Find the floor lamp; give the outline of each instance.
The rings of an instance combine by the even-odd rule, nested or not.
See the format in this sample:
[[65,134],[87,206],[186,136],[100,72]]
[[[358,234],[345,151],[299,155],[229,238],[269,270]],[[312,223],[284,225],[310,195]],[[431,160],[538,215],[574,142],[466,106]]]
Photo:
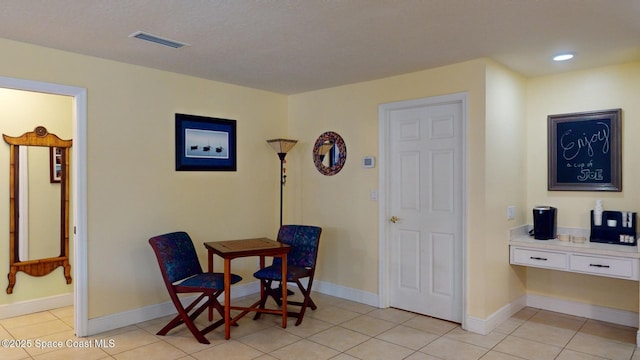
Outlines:
[[267,140],[267,142],[276,152],[280,160],[280,226],[282,226],[283,220],[283,188],[286,181],[286,177],[284,167],[285,158],[287,153],[294,147],[298,140],[282,139],[277,139]]

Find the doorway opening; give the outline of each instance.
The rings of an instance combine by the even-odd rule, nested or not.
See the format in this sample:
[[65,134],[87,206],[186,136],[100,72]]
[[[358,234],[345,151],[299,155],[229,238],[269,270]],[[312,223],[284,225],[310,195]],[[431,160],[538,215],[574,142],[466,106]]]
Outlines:
[[86,158],[86,134],[87,112],[87,92],[85,88],[76,87],[43,82],[5,77],[0,77],[0,88],[47,94],[60,95],[72,97],[72,117],[71,122],[73,145],[71,149],[72,166],[71,171],[71,191],[73,200],[71,206],[73,215],[72,219],[73,253],[74,262],[72,267],[73,279],[74,330],[77,336],[88,336],[88,310],[87,301],[88,297],[87,282],[87,250],[86,245],[87,231]]

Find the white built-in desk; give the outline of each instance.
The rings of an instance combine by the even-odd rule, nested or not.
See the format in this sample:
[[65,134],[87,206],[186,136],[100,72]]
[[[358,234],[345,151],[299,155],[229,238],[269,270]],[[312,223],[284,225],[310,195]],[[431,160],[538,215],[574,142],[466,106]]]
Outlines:
[[[510,264],[570,272],[637,281],[640,280],[639,272],[640,266],[640,253],[637,246],[630,246],[588,242],[581,244],[557,240],[536,240],[529,236],[512,232],[510,243]],[[636,344],[640,347],[640,330],[637,331]]]
[[639,281],[640,279],[639,273],[640,265],[640,254],[637,246],[629,246],[588,242],[581,244],[557,240],[536,240],[528,236],[516,237],[510,241],[510,264],[572,272]]

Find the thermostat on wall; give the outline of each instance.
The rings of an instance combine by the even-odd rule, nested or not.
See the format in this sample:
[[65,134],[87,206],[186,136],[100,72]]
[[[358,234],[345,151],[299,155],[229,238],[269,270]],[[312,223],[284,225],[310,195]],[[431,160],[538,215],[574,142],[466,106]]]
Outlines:
[[363,168],[374,168],[375,166],[375,157],[371,156],[366,156],[362,158],[362,164]]

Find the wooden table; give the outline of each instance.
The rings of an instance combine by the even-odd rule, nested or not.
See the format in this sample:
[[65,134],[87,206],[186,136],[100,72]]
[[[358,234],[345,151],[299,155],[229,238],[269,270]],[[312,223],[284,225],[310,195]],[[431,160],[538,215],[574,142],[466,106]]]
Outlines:
[[[282,279],[286,279],[287,269],[287,255],[290,250],[290,246],[276,241],[265,238],[246,239],[212,242],[205,242],[204,245],[208,251],[208,271],[213,273],[213,255],[215,254],[224,259],[224,303],[225,339],[230,339],[230,327],[250,311],[256,311],[277,314],[282,314],[282,327],[286,329],[287,323],[287,281],[282,281],[282,305],[281,309],[261,309],[257,308],[259,301],[248,307],[231,306],[230,297],[231,260],[240,257],[260,256],[260,269],[265,267],[265,257],[278,257],[282,259]],[[231,310],[242,310],[242,312],[233,318],[231,318]],[[261,284],[261,295],[264,290]]]

